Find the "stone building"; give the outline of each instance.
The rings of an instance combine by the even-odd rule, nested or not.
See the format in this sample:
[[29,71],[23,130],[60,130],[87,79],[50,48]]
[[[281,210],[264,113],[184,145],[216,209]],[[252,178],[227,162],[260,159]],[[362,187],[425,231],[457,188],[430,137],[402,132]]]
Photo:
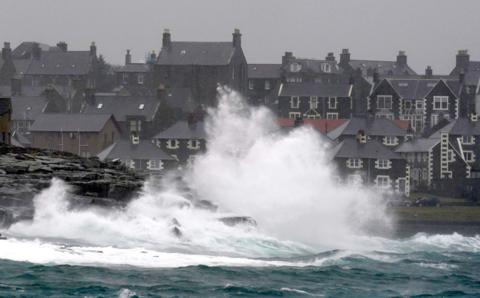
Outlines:
[[250,104],[255,105],[265,105],[272,106],[277,98],[279,88],[281,84],[281,64],[248,64],[248,86],[247,97]]
[[0,143],[7,144],[11,144],[11,128],[10,128],[12,109],[11,102],[10,98],[0,98]]

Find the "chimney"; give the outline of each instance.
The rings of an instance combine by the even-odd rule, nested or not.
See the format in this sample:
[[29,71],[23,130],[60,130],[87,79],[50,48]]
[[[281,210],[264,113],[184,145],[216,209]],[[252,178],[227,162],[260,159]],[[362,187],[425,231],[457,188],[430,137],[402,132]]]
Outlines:
[[356,137],[357,142],[361,144],[366,144],[367,140],[367,137],[364,130],[358,130]]
[[34,44],[33,42],[32,51],[32,55],[34,59],[39,60],[41,57],[42,50],[39,45],[39,44],[35,42]]
[[345,65],[349,63],[350,61],[350,56],[349,49],[342,49],[342,53],[340,55],[340,65]]
[[459,50],[456,56],[456,67],[457,71],[461,71],[462,70],[467,73],[470,60],[470,57],[468,53],[468,50]]
[[160,101],[165,100],[166,96],[166,93],[167,91],[164,85],[162,84],[160,84],[156,91],[157,99]]
[[465,82],[465,73],[463,69],[461,71],[460,69],[459,76],[459,83],[462,84]]
[[11,95],[13,96],[17,96],[22,94],[22,82],[20,78],[15,76],[11,79]]
[[95,42],[92,41],[91,45],[90,46],[90,56],[95,57],[97,56],[97,48]]
[[234,29],[233,38],[233,47],[237,48],[241,48],[241,38],[242,34],[241,34],[239,29],[235,28],[237,29]]
[[335,57],[333,52],[330,52],[327,54],[326,61],[335,61]]
[[11,50],[10,43],[8,42],[4,42],[4,47],[2,49],[2,59],[6,61],[9,60],[11,60]]
[[68,46],[66,42],[62,41],[61,41],[57,43],[57,47],[63,52],[67,52],[68,50]]
[[290,63],[294,58],[293,53],[291,52],[285,52],[284,56],[282,58],[282,65],[284,66]]
[[150,63],[155,64],[157,58],[156,54],[154,50],[153,49],[150,55]]
[[162,48],[166,49],[171,50],[171,34],[169,29],[165,29],[163,33],[162,46]]
[[472,122],[476,122],[478,121],[478,117],[477,113],[473,112],[475,113],[471,113],[470,116],[470,121]]
[[427,68],[425,70],[425,76],[428,80],[429,79],[433,77],[433,71],[431,67],[432,66],[427,66]]
[[402,67],[408,66],[407,65],[407,57],[405,51],[399,51],[398,55],[397,56],[397,64]]
[[377,69],[375,67],[373,74],[373,80],[374,84],[378,84],[380,81],[380,76]]
[[127,65],[131,64],[131,57],[130,50],[128,49],[126,50],[125,61],[125,65]]
[[93,87],[89,86],[90,87],[85,88],[84,95],[85,93],[85,99],[88,104],[93,105],[94,105],[96,100],[95,95],[95,89]]

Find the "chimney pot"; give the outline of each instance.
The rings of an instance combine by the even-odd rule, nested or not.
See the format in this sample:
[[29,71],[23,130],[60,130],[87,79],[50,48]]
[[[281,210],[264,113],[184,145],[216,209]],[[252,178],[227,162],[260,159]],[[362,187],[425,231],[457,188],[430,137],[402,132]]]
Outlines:
[[131,64],[131,56],[130,51],[131,50],[127,49],[125,57],[125,65],[127,65]]
[[162,48],[170,50],[171,48],[171,34],[169,29],[164,29],[162,41]]

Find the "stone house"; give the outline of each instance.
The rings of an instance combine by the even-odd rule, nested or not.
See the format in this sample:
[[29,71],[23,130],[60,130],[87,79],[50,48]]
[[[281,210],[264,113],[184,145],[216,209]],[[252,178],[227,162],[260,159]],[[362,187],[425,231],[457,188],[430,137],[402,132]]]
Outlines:
[[248,86],[247,97],[250,104],[255,105],[264,105],[271,106],[277,98],[278,90],[281,84],[281,64],[248,64]]
[[455,67],[451,70],[450,76],[455,77],[459,77],[464,86],[462,89],[462,104],[460,108],[460,117],[468,117],[472,113],[480,114],[480,61],[471,61],[468,50],[459,50],[456,56]]
[[11,128],[10,128],[12,109],[11,102],[10,98],[0,98],[0,143],[7,144],[11,144]]
[[131,54],[129,49],[125,56],[125,65],[119,67],[114,70],[116,82],[116,86],[127,86],[130,88],[135,87],[152,89],[155,87],[153,81],[153,66],[156,61],[156,56],[155,52],[150,53],[148,61],[141,63],[133,63]]
[[170,31],[166,29],[163,35],[162,48],[158,56],[157,61],[154,67],[154,86],[162,85],[168,88],[173,89],[178,87],[185,88],[189,88],[194,99],[198,103],[209,105],[214,105],[216,102],[218,85],[226,85],[233,89],[245,94],[247,90],[247,62],[242,49],[241,38],[241,34],[239,30],[235,29],[232,42],[182,42],[172,41]]
[[88,157],[95,156],[120,138],[120,129],[114,117],[110,114],[41,114],[35,121],[30,128],[32,143],[32,147],[36,148],[47,149],[62,151],[73,153],[83,157]]

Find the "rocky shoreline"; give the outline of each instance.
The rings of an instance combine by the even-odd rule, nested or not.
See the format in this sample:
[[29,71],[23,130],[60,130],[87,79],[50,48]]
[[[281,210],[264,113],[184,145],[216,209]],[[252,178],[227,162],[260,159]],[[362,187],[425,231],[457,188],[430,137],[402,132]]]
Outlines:
[[119,162],[103,162],[95,158],[83,158],[73,154],[62,152],[29,148],[23,148],[4,145],[0,145],[0,226],[9,224],[17,218],[28,218],[33,209],[33,197],[44,189],[49,187],[53,178],[58,178],[70,185],[72,194],[82,203],[86,204],[111,205],[123,204],[136,195],[143,185],[145,177],[128,169]]

